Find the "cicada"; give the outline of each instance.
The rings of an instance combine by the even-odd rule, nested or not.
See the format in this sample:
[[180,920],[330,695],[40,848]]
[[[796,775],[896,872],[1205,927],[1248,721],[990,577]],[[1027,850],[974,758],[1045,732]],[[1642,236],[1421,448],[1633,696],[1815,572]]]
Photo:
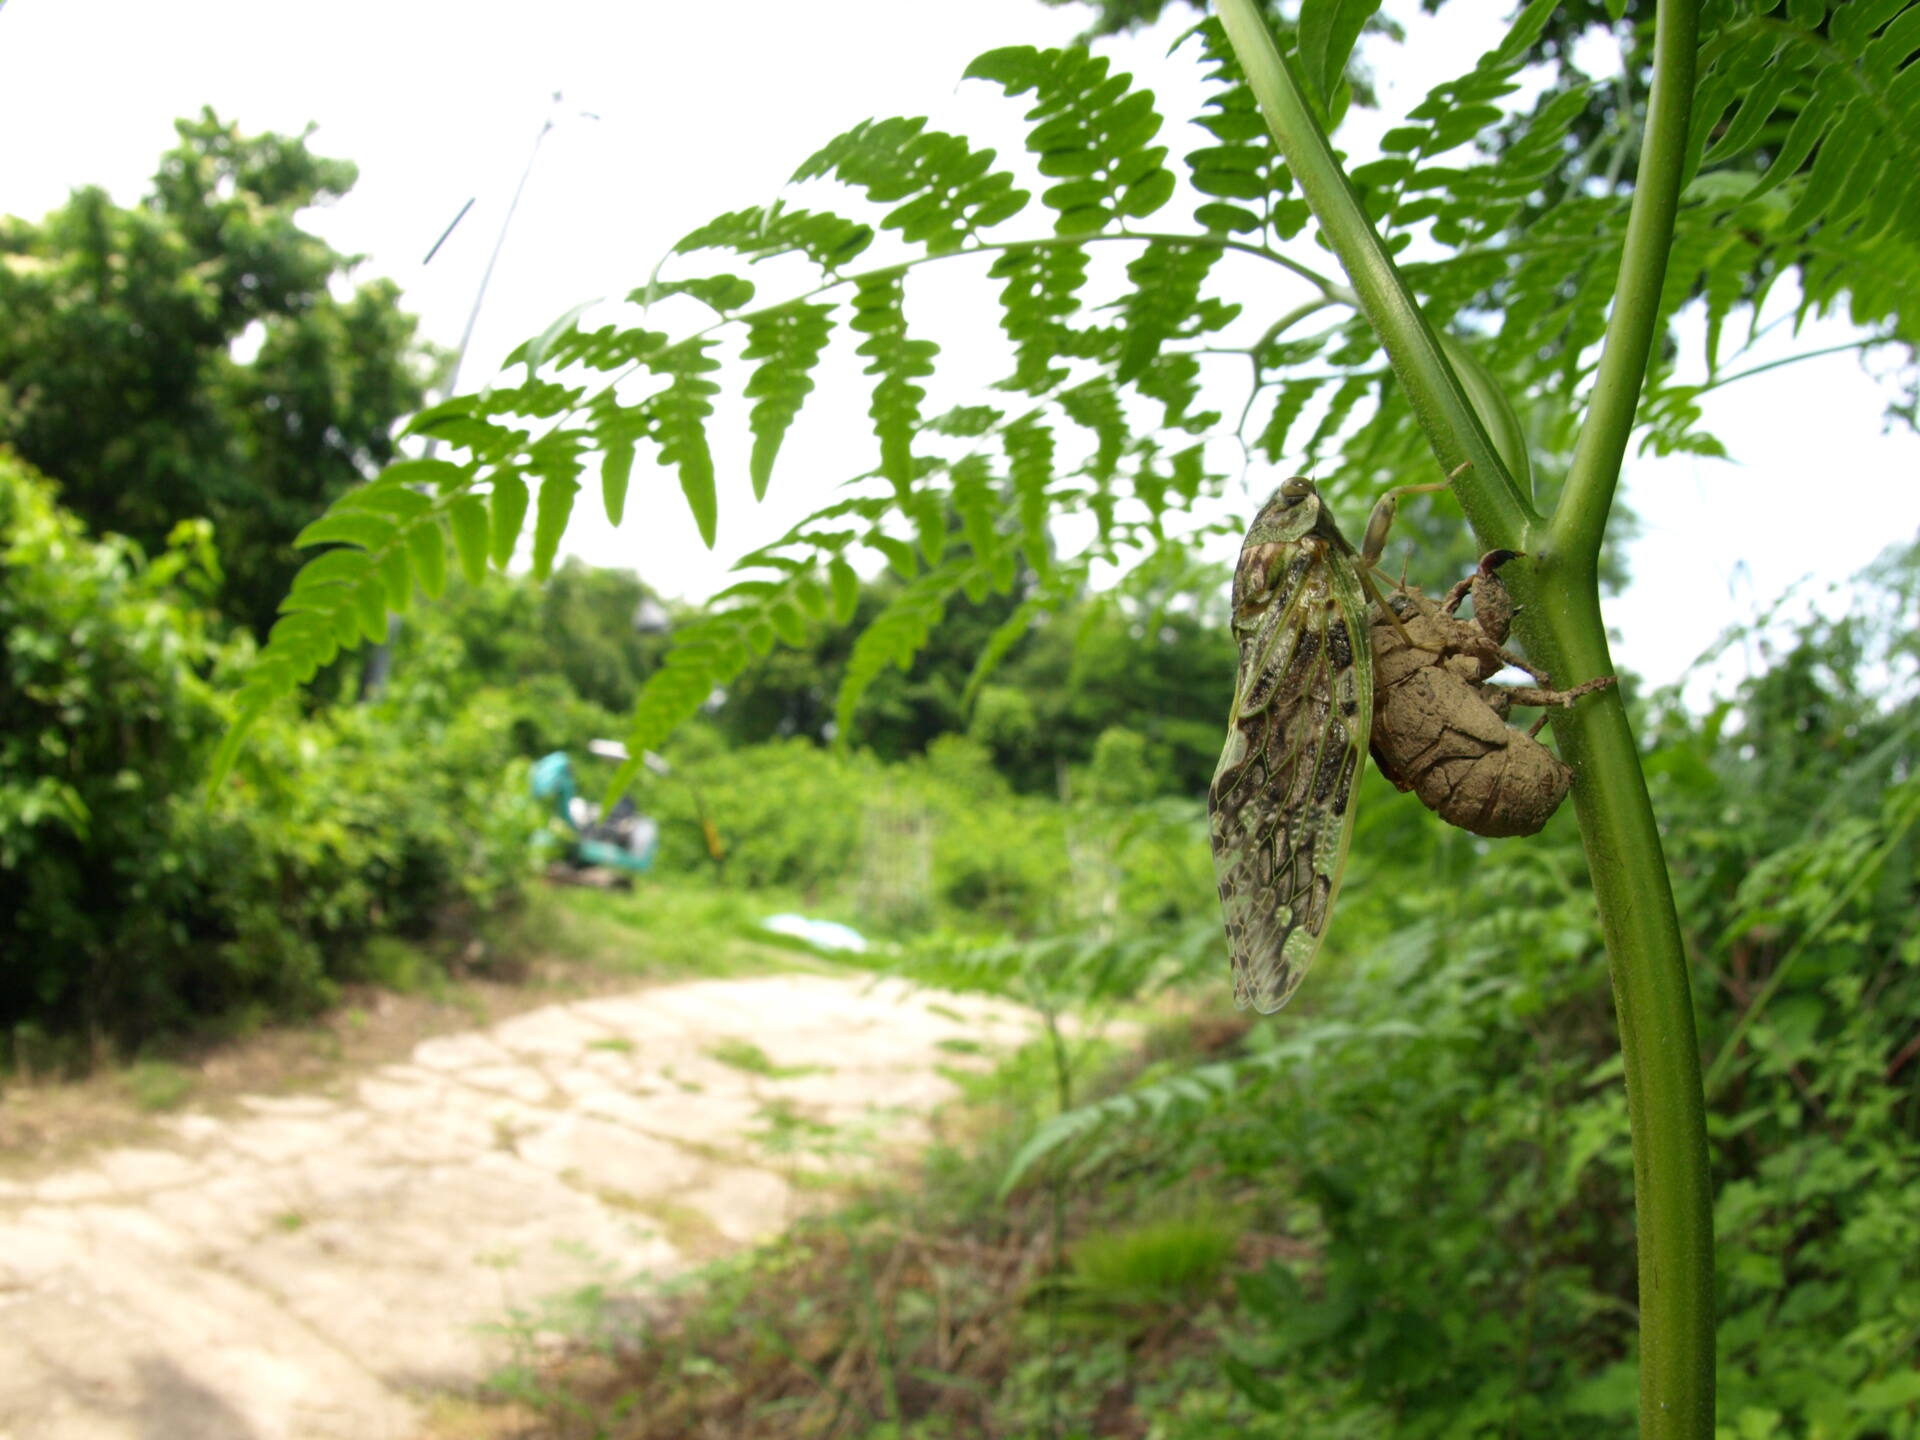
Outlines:
[[1373,704],[1373,678],[1368,649],[1368,602],[1355,553],[1309,479],[1295,476],[1283,482],[1249,527],[1232,581],[1232,623],[1240,657],[1226,742],[1209,791],[1210,833],[1234,973],[1236,1003],[1270,1014],[1290,998],[1319,949],[1337,895],[1352,829],[1355,795],[1368,746]]
[[[1452,588],[1438,605],[1408,586],[1372,608],[1370,638],[1376,701],[1370,751],[1378,770],[1400,790],[1413,790],[1424,805],[1450,824],[1490,838],[1538,833],[1574,784],[1573,771],[1535,738],[1546,722],[1545,714],[1525,733],[1506,723],[1512,706],[1565,707],[1616,682],[1609,675],[1557,690],[1546,672],[1505,647],[1515,606],[1497,572],[1516,553],[1500,549],[1486,554],[1472,575]],[[1492,684],[1491,678],[1509,666],[1526,672],[1537,684],[1517,687]],[[1458,619],[1456,612],[1471,595],[1473,620]]]

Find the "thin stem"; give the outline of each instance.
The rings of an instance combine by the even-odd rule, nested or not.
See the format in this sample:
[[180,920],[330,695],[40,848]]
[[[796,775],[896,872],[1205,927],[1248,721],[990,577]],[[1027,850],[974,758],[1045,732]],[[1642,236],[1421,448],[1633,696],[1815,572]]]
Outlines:
[[1892,342],[1882,337],[1870,337],[1865,339],[1837,344],[1794,355],[1774,359],[1731,374],[1716,377],[1692,389],[1691,393],[1696,396],[1783,367],[1836,354],[1867,349]]
[[1327,240],[1347,272],[1360,307],[1380,339],[1444,474],[1460,473],[1455,488],[1476,532],[1501,547],[1525,551],[1539,517],[1515,482],[1339,164],[1273,40],[1255,0],[1216,0],[1216,7],[1241,66],[1280,149]]
[[1596,563],[1660,318],[1659,307],[1677,211],[1693,101],[1697,37],[1697,0],[1662,0],[1657,14],[1653,86],[1612,311],[1587,410],[1561,500],[1552,521],[1549,544],[1573,563]]

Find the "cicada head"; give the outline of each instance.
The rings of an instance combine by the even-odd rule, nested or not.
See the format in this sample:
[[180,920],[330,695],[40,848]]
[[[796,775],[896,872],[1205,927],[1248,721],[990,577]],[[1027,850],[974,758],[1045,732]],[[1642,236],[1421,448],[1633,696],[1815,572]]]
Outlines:
[[1311,480],[1297,475],[1284,481],[1255,517],[1245,537],[1234,579],[1233,600],[1237,628],[1243,628],[1251,615],[1288,592],[1290,570],[1294,580],[1315,557],[1327,550],[1347,556],[1353,553]]
[[1318,528],[1324,510],[1314,482],[1306,477],[1296,476],[1284,481],[1257,514],[1245,537],[1243,549],[1265,544],[1299,542]]

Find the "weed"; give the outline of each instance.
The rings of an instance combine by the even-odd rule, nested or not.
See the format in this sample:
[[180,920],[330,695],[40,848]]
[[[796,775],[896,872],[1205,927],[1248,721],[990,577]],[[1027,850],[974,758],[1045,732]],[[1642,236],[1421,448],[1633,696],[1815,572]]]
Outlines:
[[825,1072],[825,1067],[810,1065],[784,1066],[777,1064],[763,1049],[749,1041],[730,1037],[707,1047],[705,1054],[718,1062],[748,1073],[771,1079],[785,1079]]
[[124,1071],[123,1081],[133,1102],[143,1111],[160,1112],[174,1109],[186,1100],[194,1088],[195,1080],[191,1072],[169,1062],[154,1060],[140,1060]]

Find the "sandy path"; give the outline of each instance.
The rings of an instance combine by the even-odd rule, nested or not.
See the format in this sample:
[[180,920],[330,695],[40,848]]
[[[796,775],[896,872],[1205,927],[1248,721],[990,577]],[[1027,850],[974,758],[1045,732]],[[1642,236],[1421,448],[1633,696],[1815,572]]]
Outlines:
[[[417,1427],[421,1396],[471,1386],[507,1357],[510,1342],[497,1328],[511,1310],[596,1282],[670,1273],[781,1229],[805,1201],[790,1182],[804,1170],[847,1166],[834,1136],[866,1150],[920,1140],[927,1111],[953,1092],[936,1067],[969,1063],[962,1040],[999,1048],[1026,1037],[1030,1020],[1016,1008],[853,978],[783,975],[682,984],[528,1011],[490,1029],[423,1040],[408,1059],[365,1075],[348,1099],[247,1097],[234,1119],[189,1112],[168,1119],[164,1144],[109,1150],[36,1181],[0,1181],[0,1440],[399,1440]],[[771,1075],[714,1057],[748,1041],[774,1063]]]

